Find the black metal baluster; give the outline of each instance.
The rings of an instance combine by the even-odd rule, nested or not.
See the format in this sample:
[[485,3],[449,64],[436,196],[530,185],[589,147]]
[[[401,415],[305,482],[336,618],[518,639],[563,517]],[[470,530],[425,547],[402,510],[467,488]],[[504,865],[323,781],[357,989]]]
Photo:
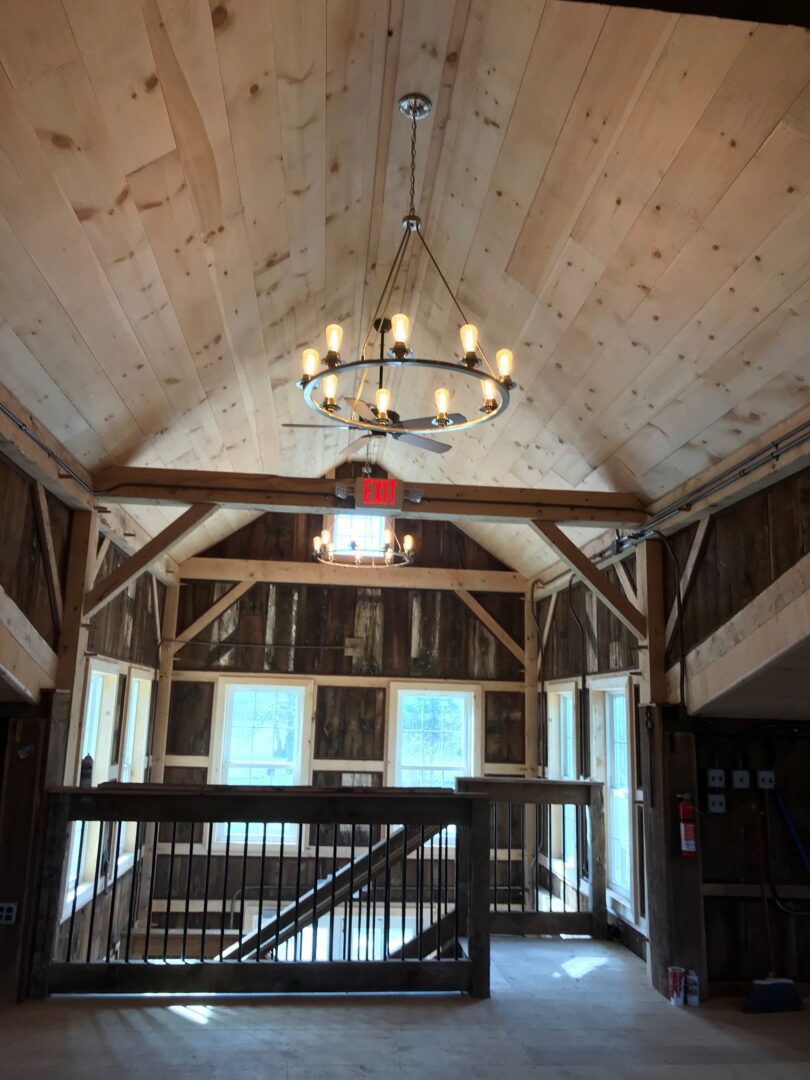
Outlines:
[[536,910],[540,910],[540,872],[539,857],[542,844],[540,804],[535,802],[535,845],[533,875],[533,902],[536,906]]
[[115,852],[113,864],[113,883],[111,893],[109,912],[105,962],[109,963],[112,944],[112,937],[115,914],[115,907],[117,891],[118,871],[118,862],[120,855],[121,832],[122,828],[122,821],[118,821],[117,826],[115,848]]
[[554,846],[553,842],[554,836],[553,809],[553,805],[549,804],[547,808],[548,824],[548,851],[547,858],[548,870],[547,885],[549,896],[549,911],[553,911],[553,880],[554,876],[553,871]]
[[565,807],[564,803],[561,807],[562,850],[562,877],[561,889],[563,908],[564,913],[566,909],[566,834]]
[[206,958],[205,951],[205,943],[207,927],[210,880],[212,849],[212,845],[215,826],[215,822],[208,822],[208,833],[204,887],[203,906],[200,951],[200,959],[204,962]]
[[429,844],[430,859],[429,890],[429,920],[431,927],[434,922],[434,916],[433,912],[434,904],[434,859],[435,837],[431,837]]
[[436,960],[441,960],[440,949],[438,945],[440,938],[439,928],[441,923],[442,913],[443,866],[443,844],[444,830],[440,829],[438,836],[437,882],[437,901],[436,930],[436,939],[437,943]]
[[280,837],[277,892],[276,905],[276,942],[275,955],[276,961],[280,961],[280,916],[282,900],[283,882],[283,868],[284,852],[285,830],[285,822],[281,822]]
[[293,962],[299,959],[300,944],[298,936],[299,932],[299,916],[302,861],[303,826],[300,821],[297,825],[297,858],[295,892],[294,921],[293,946]]
[[334,933],[336,913],[336,889],[337,855],[338,826],[336,822],[333,827],[332,863],[331,880],[331,896],[329,926],[329,959],[331,962],[334,958]]
[[365,958],[367,962],[369,959],[369,939],[371,935],[371,904],[372,882],[372,860],[373,856],[372,849],[373,842],[372,833],[372,827],[370,823],[368,826],[368,867],[366,887],[366,927]]
[[189,837],[188,862],[186,880],[186,890],[181,955],[182,960],[186,961],[186,955],[189,925],[193,858],[194,836],[195,822],[189,822]]
[[493,862],[494,874],[494,909],[497,910],[499,897],[498,868],[498,824],[500,804],[495,802],[493,805],[494,818],[493,823],[493,832],[494,854]]
[[176,844],[176,839],[177,821],[172,821],[172,830],[169,871],[167,891],[167,903],[164,927],[163,946],[163,960],[166,961],[168,952],[168,941],[171,911],[173,881],[174,863]]
[[420,844],[416,866],[416,884],[417,894],[416,917],[416,932],[419,944],[418,955],[419,960],[424,959],[423,948],[424,920],[424,899],[423,895],[424,885],[424,862],[425,828],[423,824],[420,828]]
[[459,898],[460,879],[459,852],[458,832],[459,828],[467,828],[467,826],[457,826],[457,836],[454,857],[454,952],[454,959],[459,957],[460,923]]
[[352,959],[352,929],[353,907],[353,891],[355,860],[355,851],[356,825],[351,824],[350,855],[349,890],[348,905],[348,924],[347,957],[348,961]]
[[243,849],[242,869],[241,876],[241,895],[239,925],[239,942],[236,957],[238,962],[242,962],[242,956],[244,937],[244,919],[247,863],[248,857],[248,843],[250,823],[245,821],[245,833]]
[[147,915],[145,935],[143,961],[148,960],[154,895],[156,882],[156,874],[159,834],[159,829],[160,823],[156,821],[154,824],[152,848],[152,859],[150,876],[149,895],[147,905]]
[[521,893],[521,911],[526,912],[526,875],[525,871],[526,865],[526,828],[525,830],[527,808],[525,804],[520,804],[520,871]]
[[513,804],[510,802],[507,806],[507,909],[510,913],[512,909],[512,881],[513,875],[512,852],[512,826]]
[[96,903],[100,870],[102,849],[106,822],[98,822],[98,840],[91,907],[89,923],[86,962],[91,962]]
[[126,944],[124,958],[126,963],[130,962],[131,941],[138,893],[143,867],[142,850],[145,834],[145,823],[136,822],[135,845],[130,893]]
[[584,835],[583,830],[583,820],[584,806],[577,806],[575,811],[576,819],[576,831],[575,835],[576,845],[576,856],[575,860],[576,872],[576,910],[578,913],[581,909],[581,888],[582,866],[582,855],[580,842],[580,838]]
[[255,961],[260,961],[261,950],[260,948],[262,931],[263,901],[263,897],[265,882],[266,840],[267,823],[264,821],[261,851],[259,893],[257,923],[257,936]]
[[225,923],[227,908],[227,886],[229,866],[230,850],[231,826],[232,822],[228,821],[226,831],[226,843],[224,869],[223,878],[222,905],[220,925],[220,961],[224,951],[225,929]]
[[320,823],[315,823],[315,861],[313,891],[312,943],[311,958],[313,962],[317,960],[317,942],[318,914],[317,893],[319,881],[320,833]]
[[66,950],[66,962],[71,962],[72,956],[72,946],[79,885],[81,880],[84,852],[84,842],[86,821],[83,818],[80,823],[79,844],[76,878],[74,884],[74,888],[71,909]]
[[400,954],[402,960],[405,960],[406,909],[407,877],[407,866],[408,828],[406,824],[403,824],[402,855],[402,878],[401,901],[401,932],[402,938]]
[[390,949],[390,918],[391,896],[391,877],[390,854],[390,832],[391,828],[390,823],[386,823],[385,869],[385,890],[383,940],[383,960],[389,959]]

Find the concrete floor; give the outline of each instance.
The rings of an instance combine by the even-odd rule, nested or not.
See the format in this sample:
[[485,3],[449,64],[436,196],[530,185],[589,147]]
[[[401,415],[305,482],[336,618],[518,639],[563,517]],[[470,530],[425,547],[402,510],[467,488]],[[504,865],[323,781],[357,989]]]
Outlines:
[[583,940],[558,941],[499,938],[493,942],[492,1000],[480,1002],[459,996],[277,999],[180,1004],[154,1000],[53,1000],[7,1008],[0,1015],[0,1078],[93,1079],[97,1077],[213,1080],[250,1077],[326,1080],[330,1078],[540,1078],[544,1080],[591,1080],[637,1078],[651,1080],[808,1080],[810,1076],[810,1024],[805,1013],[747,1016],[740,1012],[740,1001],[714,1002],[699,1009],[675,1009],[648,987],[644,965],[620,946]]

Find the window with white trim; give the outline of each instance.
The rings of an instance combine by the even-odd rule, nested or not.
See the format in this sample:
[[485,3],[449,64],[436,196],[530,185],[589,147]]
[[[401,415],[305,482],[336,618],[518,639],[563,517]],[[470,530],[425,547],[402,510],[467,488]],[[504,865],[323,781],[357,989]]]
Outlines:
[[[224,684],[222,703],[222,730],[220,782],[224,784],[259,786],[283,786],[303,783],[303,734],[307,689],[305,685],[231,682]],[[276,842],[281,839],[281,824],[267,825],[266,840]],[[245,838],[244,823],[231,823],[230,834],[231,841]],[[251,824],[247,840],[261,843],[263,830],[260,824]],[[228,838],[227,824],[217,823],[214,839],[223,842]],[[286,826],[286,838],[297,834],[294,826]]]
[[421,688],[391,690],[395,695],[396,752],[394,781],[398,786],[454,788],[456,777],[474,775],[475,696],[474,691]]
[[623,691],[609,690],[605,692],[605,717],[607,761],[607,859],[608,883],[611,888],[629,898],[632,887],[632,842],[630,774],[630,748],[628,724],[627,697]]
[[333,532],[334,554],[341,556],[349,556],[357,554],[368,556],[383,556],[387,523],[384,515],[376,514],[335,514],[333,524]]

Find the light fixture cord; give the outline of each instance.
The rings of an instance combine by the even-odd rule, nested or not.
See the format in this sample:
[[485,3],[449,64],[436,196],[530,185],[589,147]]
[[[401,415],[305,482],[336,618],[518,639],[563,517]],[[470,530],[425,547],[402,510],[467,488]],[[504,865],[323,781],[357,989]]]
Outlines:
[[412,113],[411,150],[410,187],[409,191],[410,195],[409,216],[414,217],[416,212],[415,207],[415,180],[417,121],[415,113]]

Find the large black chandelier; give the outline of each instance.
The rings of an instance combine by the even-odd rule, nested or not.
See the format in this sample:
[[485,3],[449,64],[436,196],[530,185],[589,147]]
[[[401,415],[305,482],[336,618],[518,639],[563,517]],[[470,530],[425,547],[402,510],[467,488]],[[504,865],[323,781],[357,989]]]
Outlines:
[[[307,405],[323,418],[348,429],[356,430],[362,437],[347,450],[361,446],[364,438],[386,435],[434,452],[445,452],[450,446],[421,436],[469,429],[497,418],[507,409],[512,387],[513,354],[508,348],[497,350],[494,369],[479,340],[477,327],[470,322],[439,266],[423,234],[415,206],[416,124],[431,112],[431,101],[420,93],[411,93],[400,99],[399,109],[411,122],[410,205],[402,220],[403,235],[377,302],[357,359],[344,364],[341,352],[343,329],[336,323],[326,326],[326,353],[322,359],[314,347],[302,351],[302,374],[298,384]],[[414,357],[409,347],[410,323],[404,312],[386,316],[412,236],[417,236],[464,323],[460,328],[462,352],[453,362]],[[412,416],[403,415],[403,406],[393,407],[390,378],[396,370],[427,369],[436,376],[431,415],[419,415],[426,407],[411,406]],[[451,410],[451,392],[447,385],[457,375],[480,388],[481,398],[476,415],[469,416]],[[377,380],[373,403],[363,401],[363,392],[369,380]],[[370,358],[366,353],[375,330],[379,339],[379,355]]]

